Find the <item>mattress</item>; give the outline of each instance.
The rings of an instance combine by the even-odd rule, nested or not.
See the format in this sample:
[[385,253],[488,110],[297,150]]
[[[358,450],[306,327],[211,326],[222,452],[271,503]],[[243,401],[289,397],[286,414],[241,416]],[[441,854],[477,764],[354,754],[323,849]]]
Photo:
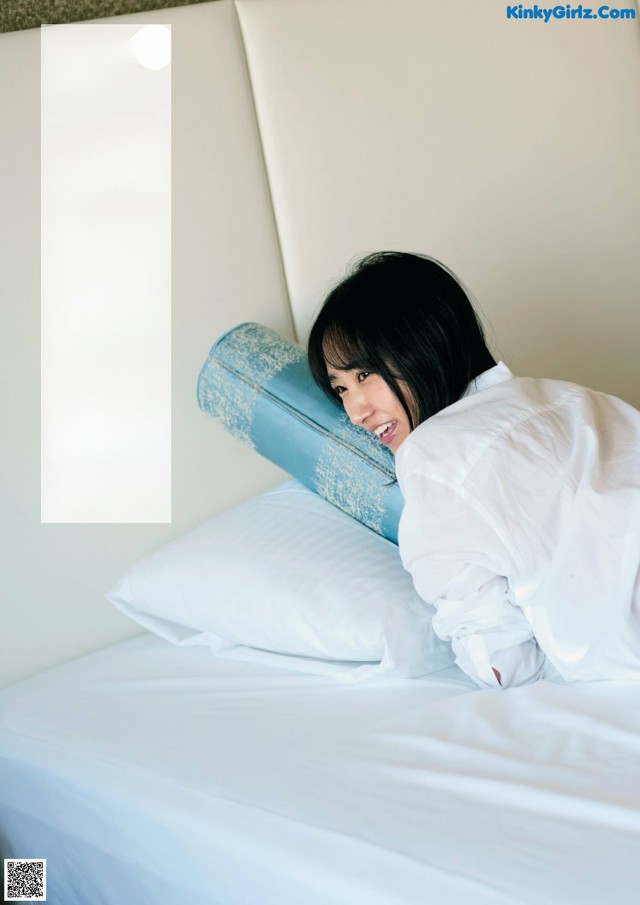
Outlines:
[[478,690],[455,666],[425,678],[346,686],[330,678],[214,657],[204,648],[179,648],[151,635],[144,635],[52,670],[0,692],[0,836],[4,857],[47,858],[48,905],[192,905],[398,905],[510,903],[637,903],[640,884],[640,715],[637,685],[566,685],[558,680],[507,690]]

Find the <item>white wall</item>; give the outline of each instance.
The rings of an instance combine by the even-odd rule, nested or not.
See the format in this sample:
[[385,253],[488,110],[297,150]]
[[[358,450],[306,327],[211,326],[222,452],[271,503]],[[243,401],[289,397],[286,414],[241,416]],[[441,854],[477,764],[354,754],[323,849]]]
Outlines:
[[113,21],[170,22],[173,33],[173,314],[172,525],[40,525],[40,407],[39,83],[40,29],[0,35],[0,319],[0,424],[1,446],[0,491],[0,685],[139,632],[136,627],[103,598],[131,562],[189,526],[281,480],[285,475],[228,436],[199,410],[195,397],[198,373],[216,336],[242,320],[258,320],[289,336],[292,329],[276,235],[236,16],[229,1],[119,18]]
[[197,410],[196,376],[212,342],[222,331],[243,320],[257,320],[292,336],[287,294],[291,297],[299,335],[305,336],[315,307],[350,258],[381,247],[426,251],[446,261],[474,291],[495,332],[497,350],[517,372],[571,378],[640,404],[640,215],[640,23],[506,23],[503,3],[469,0],[252,0],[223,1],[121,18],[126,21],[171,23],[173,27],[173,525],[40,525],[39,467],[39,31],[0,35],[0,430],[1,434],[0,685],[137,632],[102,596],[134,559],[204,518],[278,481],[282,474],[237,443]]

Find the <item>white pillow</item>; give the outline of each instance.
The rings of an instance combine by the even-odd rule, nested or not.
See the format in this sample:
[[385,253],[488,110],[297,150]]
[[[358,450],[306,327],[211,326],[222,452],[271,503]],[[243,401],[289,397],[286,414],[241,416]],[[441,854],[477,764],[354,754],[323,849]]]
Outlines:
[[434,609],[420,599],[401,564],[398,548],[292,479],[272,491],[256,497],[211,520],[135,564],[107,596],[124,614],[173,643],[208,645],[216,655],[338,676],[349,681],[391,673],[405,677],[427,674],[448,667],[454,662],[450,647],[435,636],[431,626]]

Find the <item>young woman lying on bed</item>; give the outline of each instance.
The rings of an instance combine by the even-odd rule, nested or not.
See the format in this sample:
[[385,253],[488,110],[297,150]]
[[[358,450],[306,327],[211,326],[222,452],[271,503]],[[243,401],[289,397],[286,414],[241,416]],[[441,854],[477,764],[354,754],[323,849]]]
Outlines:
[[563,381],[515,377],[503,362],[495,363],[465,289],[451,271],[430,257],[383,251],[366,257],[327,297],[309,338],[309,362],[314,378],[327,394],[341,402],[353,423],[375,433],[395,455],[397,477],[405,502],[398,535],[401,558],[422,598],[435,606],[434,630],[451,643],[459,666],[481,686],[522,685],[542,676],[546,658],[565,680],[640,679],[640,413],[619,399]]

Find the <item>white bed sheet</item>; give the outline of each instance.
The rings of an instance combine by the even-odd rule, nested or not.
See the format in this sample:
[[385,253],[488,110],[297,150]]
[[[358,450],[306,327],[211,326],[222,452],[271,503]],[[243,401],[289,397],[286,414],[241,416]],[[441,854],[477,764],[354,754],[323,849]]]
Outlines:
[[640,685],[571,685],[548,681],[506,691],[478,690],[455,667],[430,677],[348,687],[331,679],[213,657],[203,648],[177,648],[149,634],[73,662],[0,693],[0,836],[6,857],[47,857],[49,905],[214,905],[482,905],[486,903],[638,903],[640,889]]

